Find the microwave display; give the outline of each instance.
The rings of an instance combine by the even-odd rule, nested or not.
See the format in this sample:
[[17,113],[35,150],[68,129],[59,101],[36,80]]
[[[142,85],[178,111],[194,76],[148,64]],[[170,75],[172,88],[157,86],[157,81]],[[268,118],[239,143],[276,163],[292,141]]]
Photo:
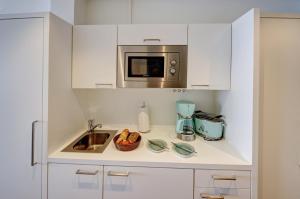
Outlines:
[[165,57],[161,56],[156,56],[148,57],[150,56],[145,57],[141,56],[129,56],[128,59],[128,77],[141,78],[150,77],[163,78],[164,76],[164,69]]

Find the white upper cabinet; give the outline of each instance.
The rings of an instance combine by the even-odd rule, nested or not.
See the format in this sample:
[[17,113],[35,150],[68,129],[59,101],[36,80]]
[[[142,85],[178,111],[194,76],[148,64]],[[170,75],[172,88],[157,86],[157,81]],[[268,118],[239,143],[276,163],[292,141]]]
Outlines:
[[72,88],[116,88],[116,70],[117,48],[117,25],[84,25],[82,26],[74,26],[73,35],[73,57],[72,80]]
[[187,86],[190,89],[200,89],[223,90],[230,89],[230,79],[231,57],[231,24],[190,24],[188,30],[188,63]]
[[177,24],[167,25],[169,24],[149,24],[145,25],[139,24],[137,25],[130,24],[126,25],[118,25],[118,45],[187,45],[187,25]]

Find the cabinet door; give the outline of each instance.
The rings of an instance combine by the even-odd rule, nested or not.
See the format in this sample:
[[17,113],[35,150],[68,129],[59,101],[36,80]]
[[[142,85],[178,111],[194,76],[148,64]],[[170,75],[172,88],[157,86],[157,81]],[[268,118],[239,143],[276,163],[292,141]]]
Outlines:
[[251,172],[249,171],[240,171],[220,170],[196,170],[195,173],[195,187],[209,187],[230,188],[239,188],[239,189],[243,188],[243,189],[252,187],[251,186]]
[[165,24],[149,24],[145,25],[118,25],[118,45],[187,45],[187,25],[181,25],[175,24],[171,25]]
[[198,188],[196,189],[195,190],[195,199],[212,199],[210,198],[219,199],[251,199],[251,193],[250,189],[231,189],[213,188]]
[[193,89],[218,89],[222,90],[230,88],[230,77],[231,55],[231,24],[193,24],[189,25],[188,34],[188,76],[187,78],[188,88]]
[[104,199],[120,199],[118,198],[127,199],[154,199],[152,198],[161,199],[193,199],[193,169],[179,169],[157,168],[126,167],[105,166],[104,171]]
[[[0,167],[0,198],[11,199],[40,199],[42,192],[41,188],[42,181],[41,150],[42,152],[43,100],[43,88],[44,26],[44,18],[20,18],[18,19],[0,19],[0,103],[0,119],[1,133],[0,158],[1,162]],[[39,122],[32,122],[37,120]]]
[[116,74],[117,46],[117,26],[113,25],[107,25],[93,26],[86,25],[82,26],[74,26],[73,35],[73,57],[72,80],[72,88],[116,88]]
[[102,197],[103,166],[83,165],[57,164],[49,164],[48,169],[48,199],[81,199],[85,198],[92,199],[101,199]]

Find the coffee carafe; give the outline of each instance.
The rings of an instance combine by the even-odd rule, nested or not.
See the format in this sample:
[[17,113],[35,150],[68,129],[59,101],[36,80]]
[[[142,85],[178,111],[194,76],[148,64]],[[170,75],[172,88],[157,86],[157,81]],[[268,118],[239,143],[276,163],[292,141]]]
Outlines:
[[195,139],[194,124],[193,118],[192,117],[194,113],[195,109],[195,104],[191,102],[187,101],[177,101],[176,104],[176,110],[177,114],[176,127],[177,138],[178,138],[185,141],[190,141]]

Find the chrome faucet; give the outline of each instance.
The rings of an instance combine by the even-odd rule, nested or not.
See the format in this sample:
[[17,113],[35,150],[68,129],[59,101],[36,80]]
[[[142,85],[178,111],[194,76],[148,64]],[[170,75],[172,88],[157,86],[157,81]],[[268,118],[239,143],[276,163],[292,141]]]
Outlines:
[[88,120],[88,129],[89,127],[88,132],[93,133],[91,132],[95,132],[94,131],[97,127],[102,128],[102,124],[99,123],[99,124],[94,125],[94,120],[92,119],[90,120]]

